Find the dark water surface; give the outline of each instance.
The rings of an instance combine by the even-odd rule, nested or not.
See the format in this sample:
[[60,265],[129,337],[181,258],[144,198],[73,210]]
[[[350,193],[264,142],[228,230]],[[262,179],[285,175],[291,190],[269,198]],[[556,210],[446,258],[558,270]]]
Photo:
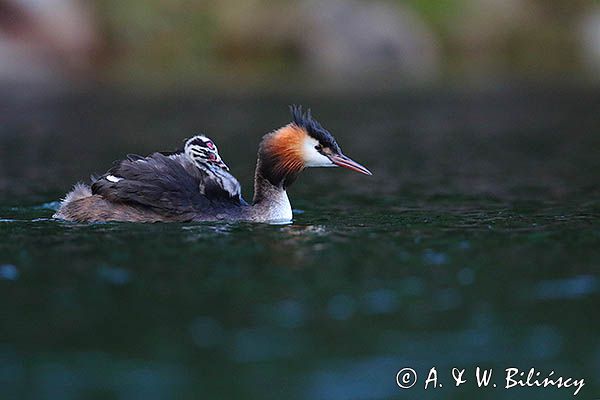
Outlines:
[[[348,98],[228,97],[190,94],[164,97],[106,93],[39,98],[20,95],[5,101],[0,132],[0,397],[10,399],[155,399],[182,398],[295,399],[490,398],[571,399],[574,389],[503,389],[505,367],[536,368],[544,379],[549,373],[586,379],[578,398],[600,397],[600,200],[600,94],[590,90],[529,89],[479,93],[439,92]],[[57,199],[75,182],[104,171],[123,154],[175,149],[188,136],[201,130],[213,137],[249,199],[257,143],[261,135],[288,122],[287,102],[309,103],[320,121],[335,134],[345,152],[374,171],[371,178],[336,169],[307,171],[289,191],[296,218],[291,225],[214,224],[74,224],[50,220]],[[395,384],[397,370],[412,366],[420,376],[416,387],[403,391]],[[497,388],[477,388],[473,376],[475,367],[493,368]],[[435,365],[443,388],[423,390],[426,373]],[[467,383],[456,389],[450,374],[451,367],[466,368]]]

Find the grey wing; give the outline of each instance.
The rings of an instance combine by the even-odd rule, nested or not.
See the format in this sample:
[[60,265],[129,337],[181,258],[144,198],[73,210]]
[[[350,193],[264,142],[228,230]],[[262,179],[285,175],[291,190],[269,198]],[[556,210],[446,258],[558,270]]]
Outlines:
[[130,157],[119,162],[105,174],[92,184],[92,193],[100,195],[111,201],[129,203],[159,209],[163,212],[177,214],[185,213],[204,212],[240,205],[239,200],[218,196],[213,196],[209,193],[200,191],[200,187],[206,187],[207,182],[199,174],[191,174],[186,167],[179,159],[163,155],[159,153],[155,153],[147,157]]
[[205,193],[210,197],[223,197],[233,199],[243,204],[246,204],[241,197],[241,190],[239,182],[229,173],[229,169],[222,159],[213,140],[204,135],[200,134],[192,137],[186,140],[183,149],[179,152],[168,155],[173,158],[178,158],[191,174],[200,176],[203,184],[200,188],[201,192]]
[[141,156],[136,154],[130,154],[132,153],[128,154],[127,155],[127,159],[130,161],[137,161],[145,159],[146,157]]
[[210,167],[206,168],[197,168],[202,178],[202,183],[200,189],[204,193],[210,198],[221,198],[230,199],[243,205],[247,205],[241,195],[241,187],[237,179],[228,172],[219,168]]

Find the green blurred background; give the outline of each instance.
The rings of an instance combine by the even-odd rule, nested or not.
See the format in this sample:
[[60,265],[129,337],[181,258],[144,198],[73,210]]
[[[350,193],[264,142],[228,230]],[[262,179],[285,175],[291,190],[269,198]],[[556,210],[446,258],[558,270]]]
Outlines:
[[275,90],[308,90],[387,89],[405,85],[462,84],[486,85],[509,79],[540,81],[597,82],[600,69],[600,5],[594,0],[469,0],[348,1],[338,0],[310,1],[223,0],[211,2],[182,0],[147,0],[78,2],[73,0],[0,0],[0,79],[52,84],[93,83],[143,86],[162,89],[195,86],[234,90],[265,88]]

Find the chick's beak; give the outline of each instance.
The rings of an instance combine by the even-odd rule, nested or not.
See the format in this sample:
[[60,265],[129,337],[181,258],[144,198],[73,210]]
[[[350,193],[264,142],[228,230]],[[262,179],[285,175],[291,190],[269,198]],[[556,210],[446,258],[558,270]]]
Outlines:
[[226,171],[229,171],[230,170],[228,166],[221,160],[220,159],[217,163],[217,165]]
[[372,175],[372,173],[365,167],[346,156],[342,154],[333,154],[328,156],[331,161],[336,165],[342,167],[367,175]]
[[229,171],[229,168],[218,155],[212,154],[210,154],[209,159],[212,163],[225,170],[225,171]]

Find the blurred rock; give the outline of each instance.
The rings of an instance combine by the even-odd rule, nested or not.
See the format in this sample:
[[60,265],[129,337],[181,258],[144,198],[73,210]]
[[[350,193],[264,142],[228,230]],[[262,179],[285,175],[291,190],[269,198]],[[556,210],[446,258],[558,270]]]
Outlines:
[[407,7],[386,3],[333,0],[303,3],[303,21],[298,38],[299,44],[307,64],[314,70],[332,78],[345,78],[353,76],[383,72],[392,72],[407,79],[432,79],[437,75],[439,68],[439,51],[437,42],[433,33],[418,16]]
[[[439,68],[439,49],[435,35],[418,16],[407,7],[389,3],[334,0],[270,3],[254,0],[241,5],[234,1],[220,2],[219,21],[220,36],[217,40],[227,61],[260,65],[270,61],[277,65],[284,65],[293,57],[298,66],[313,74],[312,79],[322,79],[323,84],[336,83],[351,86],[357,82],[348,80],[361,77],[372,78],[375,74],[383,73],[399,80],[431,79],[437,76]],[[279,53],[283,59],[278,63],[273,57]]]
[[97,34],[92,11],[87,3],[74,0],[0,0],[0,82],[49,83],[65,82],[85,75],[92,67],[94,57],[99,45],[99,38]]
[[565,79],[581,71],[581,61],[578,46],[580,39],[577,30],[581,16],[590,12],[591,1],[585,0],[568,2],[537,0],[466,0],[460,3],[460,7],[452,18],[445,18],[443,23],[448,33],[447,46],[453,50],[453,60],[449,60],[458,71],[463,71],[467,78],[480,77],[488,79],[500,76],[518,76],[539,79],[553,79],[557,77]]
[[[455,52],[456,63],[459,70],[464,71],[472,78],[481,75],[488,79],[490,74],[505,72],[504,68],[513,64],[515,60],[507,60],[507,50],[516,44],[525,48],[527,42],[535,40],[536,27],[543,26],[544,21],[536,4],[529,0],[466,0],[461,6],[460,11],[451,18],[444,20],[448,34],[448,44]],[[524,50],[517,50],[513,52],[517,54]]]
[[540,12],[530,0],[466,0],[462,5],[461,12],[453,18],[448,19],[448,29],[461,46],[467,50],[485,50],[485,48],[494,49],[504,43],[522,26],[538,19]]

